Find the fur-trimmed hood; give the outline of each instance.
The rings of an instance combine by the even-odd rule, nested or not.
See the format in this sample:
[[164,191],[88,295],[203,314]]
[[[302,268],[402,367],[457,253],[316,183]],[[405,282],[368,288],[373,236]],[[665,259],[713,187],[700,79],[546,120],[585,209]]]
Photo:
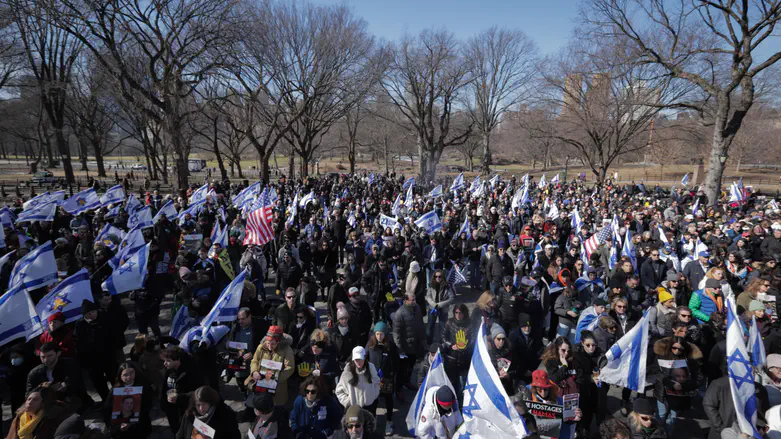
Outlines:
[[[362,408],[361,412],[364,417],[364,437],[368,434],[374,433],[376,429],[376,418],[368,411]],[[342,417],[341,423],[345,431],[347,430],[346,427],[348,423],[347,421],[346,414]]]
[[[655,342],[653,347],[654,353],[657,357],[664,359],[669,359],[666,357],[670,356],[670,345],[672,341],[672,337],[665,337]],[[703,360],[703,353],[697,345],[687,342],[689,349],[689,353],[687,356],[687,360],[692,361],[697,361],[699,362]]]

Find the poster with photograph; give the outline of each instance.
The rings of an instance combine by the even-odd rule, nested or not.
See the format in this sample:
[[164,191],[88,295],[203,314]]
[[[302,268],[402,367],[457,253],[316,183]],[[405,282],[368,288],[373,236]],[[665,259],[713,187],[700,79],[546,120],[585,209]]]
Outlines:
[[214,439],[215,435],[215,430],[207,424],[195,418],[194,420],[193,427],[190,439]]
[[134,423],[139,421],[139,416],[141,407],[143,387],[118,387],[113,389],[112,395],[113,399],[112,404],[112,423],[116,425],[128,423]]
[[261,361],[259,373],[261,377],[255,384],[254,391],[259,392],[275,393],[277,387],[279,375],[283,367],[283,362],[275,361],[269,359],[265,359]]
[[579,395],[577,392],[572,394],[567,394],[563,396],[563,420],[566,422],[573,422],[576,418],[576,410],[579,406]]
[[203,234],[191,234],[189,235],[183,235],[181,244],[180,248],[184,249],[189,253],[196,254],[201,246],[201,242],[203,238]]
[[247,362],[242,356],[247,352],[248,348],[247,343],[229,341],[226,345],[228,352],[228,364],[227,368],[230,370],[239,371],[243,371],[247,369]]
[[550,404],[542,402],[528,401],[524,401],[526,405],[528,412],[534,416],[539,436],[544,439],[558,439],[560,435],[564,409],[562,405]]

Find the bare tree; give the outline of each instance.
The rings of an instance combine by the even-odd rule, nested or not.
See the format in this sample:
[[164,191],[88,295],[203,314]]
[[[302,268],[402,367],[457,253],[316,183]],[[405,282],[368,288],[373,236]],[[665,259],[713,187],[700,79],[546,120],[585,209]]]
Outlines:
[[222,64],[233,29],[232,23],[235,0],[152,0],[141,2],[134,0],[104,0],[96,3],[77,0],[57,0],[61,11],[57,24],[81,41],[117,82],[122,97],[132,103],[151,120],[164,128],[165,142],[170,143],[174,157],[178,186],[183,189],[188,183],[188,168],[187,163],[189,148],[185,141],[187,117],[198,109],[188,103],[196,87]]
[[502,29],[492,27],[467,41],[465,57],[474,80],[470,84],[467,96],[467,106],[474,122],[475,129],[479,134],[483,150],[482,165],[482,173],[488,175],[492,161],[491,148],[491,136],[502,119],[503,115],[529,96],[529,86],[535,78],[537,62],[537,49],[533,41],[521,31]]
[[343,128],[340,132],[340,139],[346,142],[347,156],[350,167],[350,175],[355,173],[356,156],[358,148],[362,145],[359,139],[359,128],[367,117],[368,113],[364,102],[358,102],[353,107],[346,112],[342,121]]
[[[82,48],[82,42],[55,24],[55,20],[59,13],[57,2],[50,2],[43,0],[11,0],[9,4],[28,60],[28,69],[35,78],[39,87],[42,106],[54,132],[57,148],[62,161],[67,184],[75,183],[75,179],[71,161],[71,155],[66,124],[66,103],[74,65]],[[49,166],[54,166],[50,160]]]
[[617,38],[629,41],[637,55],[637,62],[661,67],[667,75],[696,86],[699,92],[675,101],[676,107],[696,111],[704,123],[712,127],[713,132],[703,189],[711,204],[715,204],[719,197],[721,181],[730,147],[755,99],[756,81],[761,79],[760,74],[781,59],[781,51],[777,46],[764,57],[761,49],[769,48],[776,35],[776,26],[781,18],[781,1],[775,0],[738,1],[734,0],[671,1],[663,0],[590,0],[586,15],[593,26],[592,32],[598,38]]
[[383,81],[383,85],[388,96],[411,125],[416,137],[419,160],[419,176],[422,181],[433,181],[436,175],[436,167],[445,148],[466,142],[472,126],[459,130],[451,128],[451,117],[454,111],[454,107],[465,88],[471,81],[469,70],[461,53],[459,43],[452,34],[444,30],[423,30],[418,37],[406,36],[397,45],[393,53],[390,67]]

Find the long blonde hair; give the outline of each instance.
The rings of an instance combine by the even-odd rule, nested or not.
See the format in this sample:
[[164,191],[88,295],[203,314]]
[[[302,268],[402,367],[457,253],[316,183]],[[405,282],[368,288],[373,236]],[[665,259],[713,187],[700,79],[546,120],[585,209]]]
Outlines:
[[488,304],[490,301],[495,300],[496,296],[492,293],[486,289],[481,295],[476,302],[476,307],[482,310],[488,309]]

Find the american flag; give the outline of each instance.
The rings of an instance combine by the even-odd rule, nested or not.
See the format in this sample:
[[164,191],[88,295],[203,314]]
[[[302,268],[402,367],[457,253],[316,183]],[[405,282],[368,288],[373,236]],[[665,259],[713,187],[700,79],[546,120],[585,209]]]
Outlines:
[[466,278],[463,273],[461,269],[459,268],[458,264],[451,260],[452,267],[447,276],[447,282],[452,286],[462,283],[466,283]]
[[607,240],[607,238],[611,236],[612,232],[612,227],[608,226],[604,226],[602,230],[595,234],[590,237],[585,243],[584,247],[586,254],[586,258],[590,258],[591,253],[597,250],[598,247]]
[[270,225],[272,220],[272,209],[267,189],[258,197],[259,208],[251,212],[247,217],[246,234],[243,245],[262,245],[272,240],[274,236],[273,231]]

